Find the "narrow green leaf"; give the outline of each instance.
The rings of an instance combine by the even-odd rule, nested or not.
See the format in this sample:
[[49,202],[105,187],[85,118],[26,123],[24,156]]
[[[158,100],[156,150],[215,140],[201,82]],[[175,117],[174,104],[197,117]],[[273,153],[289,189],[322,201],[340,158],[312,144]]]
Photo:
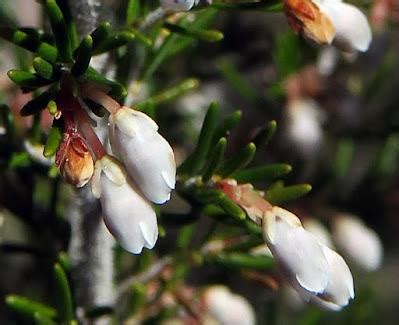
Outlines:
[[71,42],[63,14],[63,13],[55,0],[46,0],[45,5],[46,12],[49,18],[51,27],[54,35],[57,48],[59,52],[60,59],[66,62],[72,62],[72,49]]
[[214,132],[216,128],[218,111],[219,109],[217,103],[213,102],[210,106],[204,120],[201,131],[199,136],[198,143],[193,153],[179,166],[178,171],[180,173],[194,174],[199,171],[203,164],[210,149],[212,139]]
[[223,76],[229,83],[235,91],[248,101],[254,102],[259,96],[258,95],[251,84],[243,76],[243,75],[236,67],[228,58],[221,58],[217,63],[217,67]]
[[36,51],[38,55],[49,62],[54,64],[57,60],[58,55],[58,51],[57,48],[45,42],[41,42],[43,43],[40,43]]
[[34,318],[35,313],[39,313],[42,315],[51,319],[56,317],[57,313],[55,309],[51,307],[25,297],[20,296],[16,295],[7,295],[5,301],[7,306],[18,313],[23,315],[27,317]]
[[238,220],[243,220],[246,218],[246,214],[237,204],[232,201],[223,193],[221,197],[217,202],[222,209],[226,211],[226,213]]
[[15,29],[6,27],[0,27],[0,37],[24,49],[37,53],[39,56],[52,63],[55,63],[58,53],[56,48],[46,42],[40,40],[40,33],[36,31],[28,33],[24,28],[19,29]]
[[183,227],[182,227],[179,233],[177,240],[177,249],[181,251],[187,249],[188,246],[190,245],[191,241],[194,231],[195,230],[193,225],[188,225]]
[[215,30],[211,30],[193,29],[188,27],[184,27],[179,25],[166,22],[165,22],[163,26],[172,32],[173,32],[187,36],[193,37],[202,40],[210,42],[214,42],[221,41],[224,37],[223,33],[219,31]]
[[245,183],[250,183],[258,181],[269,181],[278,178],[287,174],[292,170],[291,166],[287,164],[267,164],[267,165],[251,168],[240,170],[230,176],[238,181],[236,182]]
[[212,143],[216,143],[221,137],[225,137],[229,135],[230,130],[237,126],[237,125],[240,121],[242,116],[242,112],[240,110],[236,110],[236,111],[226,118],[221,125],[221,126],[217,127],[213,137]]
[[70,41],[71,49],[75,49],[78,45],[78,35],[75,23],[68,3],[69,0],[56,0],[58,5],[62,11],[68,36]]
[[68,281],[67,276],[64,271],[60,264],[56,263],[54,266],[54,271],[56,302],[60,321],[65,324],[70,324],[73,320],[73,306],[72,297]]
[[251,162],[254,157],[256,152],[256,148],[255,144],[251,142],[238,152],[238,154],[232,158],[227,161],[221,169],[221,173],[220,173],[223,177],[227,177],[234,173],[240,169],[245,167]]
[[49,158],[55,155],[58,149],[62,139],[62,131],[60,127],[56,125],[54,125],[51,129],[47,138],[46,144],[44,149],[43,154],[46,158]]
[[130,31],[120,31],[122,32],[117,32],[111,35],[97,46],[93,51],[93,55],[96,55],[104,53],[120,47],[125,45],[135,38],[135,34]]
[[71,72],[75,77],[78,77],[85,73],[89,66],[91,58],[91,53],[93,42],[93,41],[90,35],[85,37],[84,37],[79,46],[74,52],[75,63],[72,67]]
[[298,37],[291,31],[287,31],[286,33],[279,34],[276,41],[276,44],[273,55],[277,70],[281,79],[285,79],[289,75],[293,73],[299,69],[300,63],[300,54]]
[[53,65],[40,57],[36,57],[33,61],[33,66],[38,75],[44,78],[45,79],[50,80],[54,79],[54,70]]
[[138,30],[134,28],[129,28],[129,31],[134,34],[136,39],[144,45],[144,46],[149,47],[153,45],[153,41],[141,32]]
[[204,171],[203,174],[202,178],[203,182],[206,182],[211,179],[211,178],[215,172],[219,167],[221,164],[227,146],[227,142],[226,138],[222,137],[216,145],[215,147],[210,154],[209,162]]
[[110,88],[109,95],[120,102],[124,101],[123,100],[127,95],[127,91],[125,87],[119,83],[115,81],[110,80],[104,77],[101,73],[97,72],[94,68],[90,67],[89,67],[86,72],[82,77],[87,80],[107,87],[108,88]]
[[34,320],[36,325],[56,325],[56,322],[51,319],[52,318],[47,317],[44,315],[38,312],[37,311],[34,315]]
[[70,272],[72,269],[72,264],[71,260],[68,255],[67,253],[62,251],[62,252],[59,253],[58,257],[58,261],[59,263],[66,272]]
[[127,5],[126,16],[126,22],[128,25],[133,23],[138,16],[139,15],[140,5],[140,1],[138,0],[129,0]]
[[92,42],[93,40],[92,48],[95,49],[108,38],[110,34],[111,26],[109,22],[104,22],[98,26],[91,34]]
[[145,101],[136,105],[140,108],[146,105],[150,100],[154,105],[158,105],[166,102],[171,101],[194,89],[198,88],[199,84],[199,80],[194,78],[190,78],[185,80],[177,85],[165,90],[158,94],[154,96],[149,98]]
[[29,154],[26,152],[13,152],[8,162],[8,165],[10,169],[26,168],[27,167],[31,165],[31,162]]
[[253,141],[259,149],[260,145],[261,146],[267,145],[272,138],[277,128],[277,124],[275,120],[271,120],[273,121],[270,121],[258,132]]
[[240,270],[244,268],[245,269],[264,270],[268,270],[274,267],[275,265],[274,259],[272,257],[264,256],[259,256],[242,253],[221,253],[217,255],[212,255],[205,258],[205,260],[208,264],[212,264],[234,269]]
[[18,46],[28,50],[31,51],[35,51],[37,48],[40,42],[38,34],[29,34],[23,31],[17,29],[6,27],[0,27],[0,37]]
[[47,108],[49,112],[52,116],[54,116],[59,112],[56,102],[52,100],[50,100],[49,102],[48,100]]
[[336,151],[335,159],[332,166],[333,173],[335,177],[340,178],[344,177],[348,172],[354,157],[354,144],[352,139],[346,138],[348,139],[341,139],[338,144]]
[[279,204],[288,201],[297,199],[307,194],[312,189],[311,185],[307,184],[297,184],[299,185],[286,186],[288,187],[282,186],[277,186],[268,190],[265,195],[265,199],[273,204]]
[[45,79],[36,74],[21,70],[10,70],[7,74],[10,79],[16,84],[21,87],[27,88],[30,89],[34,89],[47,85],[51,83],[51,81]]
[[53,98],[54,94],[52,91],[46,91],[41,94],[27,103],[22,107],[21,112],[20,112],[22,116],[27,116],[32,115],[38,113],[47,107],[49,101]]

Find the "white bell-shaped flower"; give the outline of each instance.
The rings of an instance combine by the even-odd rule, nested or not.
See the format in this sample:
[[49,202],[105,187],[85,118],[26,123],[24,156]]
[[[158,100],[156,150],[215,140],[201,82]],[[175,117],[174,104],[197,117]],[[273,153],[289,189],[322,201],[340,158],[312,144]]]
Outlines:
[[151,201],[158,204],[163,203],[169,199],[171,190],[175,188],[176,166],[173,151],[169,144],[158,132],[158,125],[149,117],[145,114],[127,107],[123,107],[110,115],[109,122],[109,136],[112,150],[125,165],[127,171],[145,196]]
[[324,292],[320,295],[312,296],[310,301],[326,309],[338,311],[340,310],[348,304],[350,300],[354,298],[354,287],[353,278],[350,270],[343,258],[337,253],[326,246],[323,246],[323,250],[329,265],[329,279],[328,284]]
[[331,21],[335,29],[336,33],[333,41],[337,47],[345,51],[367,51],[372,39],[372,33],[366,17],[358,8],[350,4],[345,3],[340,0],[312,0],[319,8],[321,12],[325,14]]
[[193,6],[195,4],[199,1],[197,0],[160,0],[161,5],[165,10],[169,10],[175,12],[185,11],[189,11]]
[[338,247],[347,258],[366,271],[373,271],[379,268],[381,265],[383,257],[383,247],[380,239],[376,232],[365,225],[358,217],[347,214],[343,214],[341,215],[337,215],[333,220],[332,226],[333,230],[333,237]]
[[237,294],[232,293],[227,287],[219,285],[209,287],[204,293],[203,297],[206,309],[209,314],[218,324],[225,325],[251,325],[255,324],[255,314],[253,309],[249,302],[243,297]]
[[93,194],[100,199],[103,212],[103,216],[106,226],[124,249],[135,254],[139,254],[144,247],[150,249],[154,247],[158,236],[158,231],[156,215],[149,201],[142,196],[137,188],[127,175],[125,170],[117,160],[109,156],[105,156],[96,162],[95,167],[95,171],[92,180],[92,186]]
[[[324,292],[329,280],[329,266],[321,245],[313,235],[304,230],[300,221],[295,215],[288,211],[274,206],[272,210],[267,212],[263,220],[263,231],[266,242],[277,262],[283,270],[289,281],[297,291],[303,296],[310,293],[317,294]],[[301,294],[302,290],[305,294]]]
[[314,236],[315,236],[320,243],[328,247],[333,248],[334,246],[332,242],[331,234],[324,224],[319,221],[318,219],[312,218],[306,218],[302,223],[305,230],[309,232]]

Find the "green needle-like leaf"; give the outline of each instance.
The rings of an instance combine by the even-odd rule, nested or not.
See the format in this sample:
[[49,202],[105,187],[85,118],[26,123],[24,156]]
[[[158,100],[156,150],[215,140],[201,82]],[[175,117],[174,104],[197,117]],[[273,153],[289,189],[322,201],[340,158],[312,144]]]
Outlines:
[[5,300],[6,304],[13,310],[25,316],[33,319],[35,314],[38,313],[48,318],[54,318],[58,315],[55,309],[51,307],[35,301],[28,298],[16,295],[8,295]]
[[226,138],[222,137],[211,152],[210,155],[209,162],[204,171],[202,178],[203,182],[207,182],[210,179],[221,164],[227,146],[227,142]]
[[46,108],[50,100],[53,98],[54,94],[52,91],[46,91],[42,93],[42,94],[30,101],[22,107],[21,112],[20,112],[22,116],[27,116],[35,114]]
[[135,38],[135,34],[130,31],[120,31],[122,32],[118,32],[111,35],[97,46],[93,51],[93,54],[96,55],[104,53],[120,47],[125,45]]
[[10,79],[16,84],[21,87],[29,89],[34,89],[47,85],[51,83],[51,81],[47,80],[36,74],[21,70],[10,70],[7,74]]
[[38,55],[47,61],[54,64],[57,60],[58,55],[58,51],[56,47],[45,42],[41,42],[43,43],[40,43],[36,51]]
[[220,173],[223,177],[227,177],[234,173],[240,169],[245,167],[251,162],[254,157],[256,152],[256,148],[255,144],[251,142],[247,145],[234,157],[228,160],[221,169],[221,173]]
[[56,300],[57,308],[59,316],[59,320],[64,324],[71,324],[73,321],[73,306],[72,297],[67,277],[64,270],[57,262],[54,266],[55,291],[56,295]]
[[98,26],[91,34],[92,42],[93,40],[92,48],[95,49],[109,37],[111,29],[111,26],[109,22],[104,22]]
[[56,322],[42,314],[38,312],[37,311],[34,315],[34,320],[36,325],[56,325]]
[[246,218],[246,214],[237,204],[232,201],[223,193],[217,203],[218,203],[221,208],[226,211],[226,213],[238,220],[243,220]]
[[71,42],[65,21],[63,13],[55,0],[46,0],[45,5],[46,12],[49,18],[51,27],[54,35],[56,44],[59,52],[60,59],[66,62],[72,62],[72,49]]
[[244,268],[248,269],[261,270],[267,270],[272,268],[275,266],[274,259],[270,257],[266,256],[260,256],[247,254],[243,253],[222,253],[217,255],[213,255],[206,257],[205,261],[210,264],[214,264],[228,268],[231,268],[240,270]]
[[42,58],[40,57],[36,57],[33,61],[33,66],[38,75],[46,79],[50,80],[54,79],[54,69],[53,65]]
[[215,42],[220,41],[224,38],[223,34],[219,31],[215,30],[210,30],[194,29],[166,22],[163,26],[172,32],[178,33],[187,36],[193,37],[202,40],[210,42]]
[[277,128],[277,124],[275,120],[272,120],[267,123],[257,134],[253,140],[253,141],[256,145],[258,148],[262,146],[267,145],[272,138]]
[[178,168],[178,172],[184,174],[193,174],[199,171],[203,164],[210,149],[211,143],[216,126],[217,123],[218,107],[217,103],[213,102],[210,106],[204,120],[202,128],[199,136],[198,143],[194,151]]
[[287,174],[292,170],[291,166],[287,164],[269,164],[267,165],[245,169],[238,171],[231,176],[233,178],[237,180],[237,182],[243,183],[247,183],[247,182],[251,183],[257,181],[269,181]]
[[311,185],[307,184],[297,184],[299,185],[294,185],[286,187],[282,185],[276,186],[268,190],[265,195],[265,199],[269,201],[273,204],[279,204],[288,201],[297,199],[307,194],[312,189]]
[[126,16],[126,22],[128,25],[134,22],[134,20],[138,17],[140,9],[140,1],[138,0],[129,0],[127,5]]
[[225,137],[229,135],[230,130],[237,126],[237,125],[240,121],[242,116],[242,112],[239,110],[237,110],[234,112],[225,119],[221,125],[221,126],[217,127],[213,137],[212,143],[216,143],[221,137]]
[[47,158],[51,157],[55,155],[58,149],[62,139],[62,131],[60,127],[54,123],[54,124],[49,133],[43,153],[43,155]]
[[85,73],[89,66],[91,58],[91,53],[93,42],[91,36],[87,36],[85,37],[84,37],[79,46],[74,52],[75,63],[72,67],[71,72],[75,77],[78,77]]

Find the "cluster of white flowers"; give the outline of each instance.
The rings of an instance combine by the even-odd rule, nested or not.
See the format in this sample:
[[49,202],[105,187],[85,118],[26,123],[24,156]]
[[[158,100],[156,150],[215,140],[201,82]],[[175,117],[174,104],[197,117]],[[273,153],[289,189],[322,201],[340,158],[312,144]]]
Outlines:
[[175,187],[176,166],[172,149],[169,144],[158,132],[158,126],[152,119],[145,114],[127,107],[120,107],[110,114],[109,121],[109,137],[112,151],[117,159],[109,155],[105,155],[95,163],[95,171],[91,182],[93,193],[101,202],[104,220],[109,230],[123,247],[130,252],[137,254],[145,247],[150,249],[154,247],[158,236],[158,231],[156,214],[150,202],[161,204],[170,199],[170,193]]
[[354,299],[354,287],[352,275],[346,263],[340,255],[322,243],[314,236],[303,228],[302,224],[298,217],[290,212],[279,207],[274,206],[271,210],[266,212],[263,221],[263,229],[265,241],[290,284],[294,287],[301,297],[307,301],[317,304],[327,309],[334,310],[340,310],[349,303],[350,299]]

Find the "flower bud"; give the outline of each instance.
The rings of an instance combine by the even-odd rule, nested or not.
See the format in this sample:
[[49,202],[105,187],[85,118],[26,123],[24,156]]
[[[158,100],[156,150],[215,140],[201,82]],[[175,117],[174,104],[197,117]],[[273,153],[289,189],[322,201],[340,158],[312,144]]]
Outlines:
[[165,10],[169,10],[175,12],[185,11],[189,11],[193,6],[194,4],[198,3],[198,0],[160,0],[161,5]]
[[267,212],[264,218],[263,225],[264,236],[267,244],[276,260],[296,290],[316,294],[322,293],[325,289],[328,283],[328,263],[322,249],[321,245],[314,236],[304,230],[300,221],[295,215],[288,211],[278,207],[274,207],[271,211]]
[[329,44],[334,40],[335,45],[342,50],[347,51],[367,51],[372,37],[371,30],[366,17],[359,9],[354,6],[338,0],[284,0],[284,10],[287,16],[288,22],[291,27],[296,33],[300,33],[319,44]]
[[221,285],[219,286],[211,286],[203,293],[203,297],[206,308],[206,310],[217,323],[223,325],[250,325],[255,324],[255,314],[253,309],[249,302],[243,297],[233,293],[226,287]]
[[380,239],[374,230],[367,227],[360,219],[355,216],[347,214],[343,214],[335,217],[333,221],[333,237],[338,247],[344,255],[360,267],[367,271],[373,271],[377,269],[381,266],[383,255],[383,248]]
[[144,113],[125,107],[110,115],[109,137],[113,152],[119,157],[126,167],[127,171],[145,196],[152,202],[160,204],[170,199],[170,191],[175,187],[176,166],[172,149],[169,144],[158,132],[158,127],[156,123]]
[[85,142],[81,135],[77,132],[70,133],[64,133],[63,139],[57,152],[56,157],[56,164],[59,168],[61,174],[65,181],[79,188],[85,186],[92,176],[94,168],[93,165],[93,159]]
[[293,214],[279,207],[273,207],[272,211],[267,212],[263,221],[263,227],[265,240],[277,262],[283,271],[289,282],[304,300],[317,304],[324,308],[332,310],[339,310],[348,304],[349,300],[354,297],[353,280],[350,270],[341,256],[326,246],[322,244],[311,234],[304,229],[299,219]]
[[328,284],[325,290],[322,294],[310,297],[310,301],[325,309],[339,311],[349,303],[350,299],[354,299],[354,289],[353,278],[348,266],[340,255],[326,246],[323,246],[323,251],[327,259],[329,267],[329,279]]
[[158,236],[158,232],[156,215],[151,205],[140,193],[134,183],[130,180],[121,164],[115,159],[109,156],[105,156],[96,162],[92,185],[93,194],[100,198],[103,214],[104,222],[109,230],[123,248],[132,253],[138,254],[142,251],[143,247],[150,249],[154,247]]

